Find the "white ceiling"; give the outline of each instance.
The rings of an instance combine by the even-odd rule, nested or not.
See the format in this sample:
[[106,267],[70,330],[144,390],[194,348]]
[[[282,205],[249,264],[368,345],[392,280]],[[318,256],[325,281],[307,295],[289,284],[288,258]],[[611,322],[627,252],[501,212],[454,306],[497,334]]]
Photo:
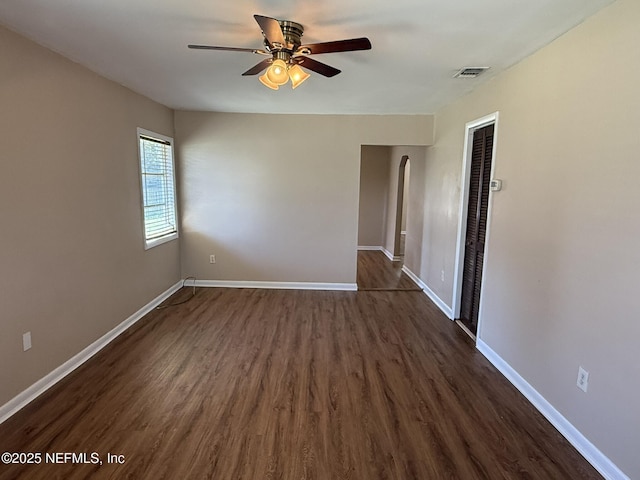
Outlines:
[[[290,113],[419,114],[432,113],[550,42],[614,0],[393,0],[255,0],[249,1],[191,0],[1,0],[0,5],[0,23],[117,82],[172,108],[232,112]],[[242,77],[241,73],[266,57],[247,53],[189,50],[188,43],[254,48],[262,48],[262,36],[253,14],[295,21],[304,25],[303,44],[365,36],[370,38],[373,48],[369,51],[325,54],[313,58],[343,70],[337,77],[326,78],[316,74],[293,92],[289,86],[274,92],[261,85],[256,77]],[[453,73],[464,66],[491,66],[490,70],[477,79],[453,79]]]

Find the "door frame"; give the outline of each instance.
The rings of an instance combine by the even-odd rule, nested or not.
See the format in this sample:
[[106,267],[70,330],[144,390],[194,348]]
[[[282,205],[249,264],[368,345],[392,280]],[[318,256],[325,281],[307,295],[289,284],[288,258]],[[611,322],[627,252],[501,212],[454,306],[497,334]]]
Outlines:
[[[495,112],[467,123],[465,127],[465,136],[463,153],[462,168],[461,188],[455,258],[452,306],[453,320],[459,318],[461,307],[463,271],[464,270],[465,238],[467,221],[470,181],[470,175],[473,138],[475,131],[492,124],[494,125],[492,156],[490,178],[493,179],[494,175],[498,129],[499,112]],[[484,285],[486,269],[489,262],[488,249],[490,238],[493,196],[493,192],[490,188],[489,193],[486,230],[485,237],[485,245],[481,284]],[[484,288],[481,287],[476,339],[481,339],[484,296]]]

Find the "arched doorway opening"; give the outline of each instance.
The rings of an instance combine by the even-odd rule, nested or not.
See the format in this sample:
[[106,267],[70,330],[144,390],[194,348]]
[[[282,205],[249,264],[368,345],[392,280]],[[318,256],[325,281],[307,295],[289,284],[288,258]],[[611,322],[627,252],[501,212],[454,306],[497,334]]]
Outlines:
[[393,253],[394,259],[404,262],[404,257],[406,241],[406,232],[408,215],[410,175],[410,160],[408,155],[402,156],[399,166],[397,194],[396,215]]

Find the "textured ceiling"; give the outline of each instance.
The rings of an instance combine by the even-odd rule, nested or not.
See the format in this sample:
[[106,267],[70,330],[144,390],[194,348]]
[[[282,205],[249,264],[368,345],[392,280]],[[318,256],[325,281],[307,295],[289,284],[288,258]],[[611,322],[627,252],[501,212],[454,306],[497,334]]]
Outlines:
[[[1,0],[0,5],[0,23],[117,82],[172,108],[233,112],[289,113],[416,114],[432,113],[550,42],[613,0],[396,0],[392,2],[385,0],[258,0],[243,2],[212,0]],[[334,78],[326,78],[316,74],[294,91],[289,86],[272,91],[261,85],[257,77],[242,77],[243,72],[265,57],[248,53],[189,50],[188,43],[254,48],[262,48],[262,36],[252,14],[296,21],[305,26],[303,44],[366,36],[370,38],[373,48],[369,51],[325,54],[313,57],[343,71]],[[476,79],[451,78],[463,66],[490,66],[490,70]]]

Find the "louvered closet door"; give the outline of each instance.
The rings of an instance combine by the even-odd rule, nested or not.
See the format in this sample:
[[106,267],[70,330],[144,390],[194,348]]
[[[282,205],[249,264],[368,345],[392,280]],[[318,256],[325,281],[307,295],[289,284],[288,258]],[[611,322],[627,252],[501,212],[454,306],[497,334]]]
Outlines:
[[475,334],[477,330],[481,285],[487,222],[490,178],[492,157],[494,125],[490,125],[474,132],[471,165],[465,249],[460,320]]

